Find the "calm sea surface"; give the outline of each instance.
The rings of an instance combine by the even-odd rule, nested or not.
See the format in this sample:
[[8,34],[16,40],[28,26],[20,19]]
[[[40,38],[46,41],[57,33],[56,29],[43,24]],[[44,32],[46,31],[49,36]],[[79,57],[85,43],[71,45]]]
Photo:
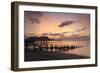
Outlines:
[[48,44],[51,44],[56,45],[54,44],[63,45],[69,45],[82,46],[82,47],[71,50],[67,51],[64,52],[66,53],[70,53],[84,56],[88,56],[89,58],[90,54],[90,41],[48,41]]
[[[63,53],[68,53],[75,54],[83,56],[87,56],[90,57],[90,41],[70,41],[66,40],[68,41],[47,41],[48,46],[52,45],[50,44],[55,45],[62,46],[63,45],[67,45],[72,46],[70,45],[79,46],[83,46],[72,50],[67,51],[63,51]],[[29,46],[29,48],[32,48],[32,46]],[[38,44],[39,44],[39,43],[38,42]]]

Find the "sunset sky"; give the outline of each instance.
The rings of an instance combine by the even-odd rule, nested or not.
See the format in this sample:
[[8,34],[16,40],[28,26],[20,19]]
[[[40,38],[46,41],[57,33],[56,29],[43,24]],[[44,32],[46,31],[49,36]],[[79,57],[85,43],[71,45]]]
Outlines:
[[72,13],[59,13],[55,12],[57,13],[53,12],[39,12],[29,11],[25,11],[24,14],[24,32],[25,36],[47,36],[51,38],[56,38],[71,37],[76,37],[89,36],[90,34],[90,14],[86,14]]

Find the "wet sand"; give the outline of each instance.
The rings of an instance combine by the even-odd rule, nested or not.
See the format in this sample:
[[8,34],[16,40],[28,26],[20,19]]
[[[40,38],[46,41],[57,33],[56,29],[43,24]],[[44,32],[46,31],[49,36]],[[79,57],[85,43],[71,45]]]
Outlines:
[[27,50],[26,52],[25,50],[24,61],[39,61],[52,60],[63,60],[67,59],[65,60],[70,59],[86,59],[90,57],[86,56],[83,56],[74,54],[66,53],[68,54],[59,52],[45,51],[37,51]]

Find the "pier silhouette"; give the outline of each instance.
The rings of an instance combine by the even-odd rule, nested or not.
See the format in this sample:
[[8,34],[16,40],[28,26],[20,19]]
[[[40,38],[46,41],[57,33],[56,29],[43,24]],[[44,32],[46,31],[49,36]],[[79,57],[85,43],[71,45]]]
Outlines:
[[[36,41],[33,43],[29,44],[25,44],[25,50],[28,50],[30,45],[31,46],[32,46],[31,50],[36,51],[51,51],[56,52],[54,51],[59,52],[66,51],[78,49],[79,48],[84,46],[75,45],[65,44],[59,44],[61,45],[57,44],[48,44],[48,41]],[[56,42],[58,41],[53,41]],[[51,40],[51,42],[52,42],[52,41]]]

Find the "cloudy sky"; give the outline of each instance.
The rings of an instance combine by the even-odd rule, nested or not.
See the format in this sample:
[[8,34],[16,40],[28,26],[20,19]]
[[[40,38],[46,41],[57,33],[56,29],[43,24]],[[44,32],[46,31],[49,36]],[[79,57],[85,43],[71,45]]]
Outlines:
[[39,12],[29,11],[25,11],[24,14],[24,19],[25,27],[24,25],[25,36],[47,36],[51,38],[56,38],[71,37],[78,37],[89,36],[90,34],[90,15],[88,14],[71,13],[59,13],[55,12],[57,13],[53,12]]

